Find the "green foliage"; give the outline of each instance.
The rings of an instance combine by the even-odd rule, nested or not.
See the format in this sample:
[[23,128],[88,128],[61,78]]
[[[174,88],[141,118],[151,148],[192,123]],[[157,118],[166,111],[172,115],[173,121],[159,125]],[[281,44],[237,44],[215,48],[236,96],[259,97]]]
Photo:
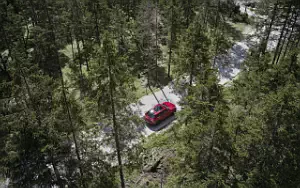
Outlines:
[[[86,0],[82,1],[76,0],[29,0],[0,1],[0,178],[9,178],[11,187],[117,187],[119,183],[115,175],[121,166],[114,166],[116,151],[123,156],[121,160],[126,159],[125,170],[125,178],[132,179],[139,174],[141,165],[139,155],[144,149],[159,148],[176,150],[176,155],[169,160],[170,164],[167,169],[167,187],[299,187],[300,162],[299,133],[300,115],[299,34],[298,26],[289,30],[299,9],[299,1],[280,1],[276,23],[283,15],[287,15],[287,26],[276,56],[285,51],[278,64],[271,64],[273,54],[269,52],[262,54],[254,48],[252,56],[248,57],[239,76],[230,87],[224,88],[218,84],[218,75],[212,60],[214,56],[226,53],[233,40],[242,38],[228,22],[228,18],[236,22],[253,23],[246,14],[241,14],[234,1],[161,0],[157,1],[137,0],[132,1]],[[164,68],[171,63],[174,80],[179,83],[184,80],[183,89],[186,94],[181,101],[183,109],[176,114],[177,120],[174,126],[162,133],[148,137],[143,144],[134,144],[142,138],[137,128],[141,126],[141,120],[128,106],[145,94],[137,81],[146,80],[149,85],[166,85],[170,81]],[[258,12],[264,12],[272,7],[276,1],[263,1],[258,7]],[[108,128],[114,124],[114,131],[104,133],[103,127]],[[149,186],[157,187],[159,182],[149,182]],[[267,44],[268,38],[263,36],[262,44]],[[292,7],[290,17],[286,6]],[[119,149],[112,140],[120,142]],[[111,152],[104,151],[108,146]]]

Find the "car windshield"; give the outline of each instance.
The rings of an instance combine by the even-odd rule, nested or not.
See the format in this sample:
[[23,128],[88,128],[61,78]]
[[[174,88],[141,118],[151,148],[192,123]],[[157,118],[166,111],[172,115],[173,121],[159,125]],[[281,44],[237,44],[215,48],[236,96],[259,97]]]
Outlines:
[[147,112],[147,114],[150,118],[154,118],[155,117],[154,112],[155,111],[151,110]]

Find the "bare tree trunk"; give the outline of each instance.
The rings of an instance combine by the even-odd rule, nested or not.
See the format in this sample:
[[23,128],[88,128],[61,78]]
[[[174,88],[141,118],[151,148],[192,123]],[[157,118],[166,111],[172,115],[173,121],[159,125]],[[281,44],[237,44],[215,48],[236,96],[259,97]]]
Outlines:
[[82,56],[79,42],[76,36],[75,38],[76,45],[77,49],[77,52],[79,59],[80,75],[80,79],[82,79],[83,74],[82,69]]
[[117,152],[117,156],[118,160],[120,177],[121,185],[122,188],[125,188],[125,182],[124,178],[122,162],[121,155],[121,149],[119,141],[119,132],[118,125],[116,119],[114,97],[113,93],[114,91],[114,85],[112,75],[111,64],[110,60],[108,60],[108,64],[109,71],[108,69],[109,75],[110,95],[111,106],[112,112],[113,125],[114,131],[114,136]]
[[189,86],[192,86],[193,78],[193,73],[194,65],[194,61],[191,62],[190,76]]
[[294,17],[294,12],[293,12],[290,19],[289,19],[286,31],[284,35],[282,45],[280,47],[277,59],[276,60],[276,65],[278,63],[282,52],[284,46],[286,41],[287,36],[289,33],[289,29],[287,28],[290,28],[289,24],[292,23],[293,15]]
[[220,0],[218,0],[218,4],[217,9],[215,21],[215,35],[217,32],[219,24],[219,20],[220,16],[219,14],[220,8]]
[[[39,105],[36,100],[34,100],[29,84],[27,80],[24,72],[21,66],[20,62],[21,63],[16,57],[16,61],[18,62],[18,66],[21,76],[22,77],[24,81],[27,94],[28,94],[31,105],[34,110],[36,115],[36,119],[40,128],[42,126],[42,122],[41,118],[40,109]],[[8,56],[12,58],[11,52],[11,48],[10,43],[8,40],[6,32],[3,26],[2,29],[4,34],[6,46],[7,47],[9,52],[8,55]],[[28,54],[27,49],[27,43],[29,32],[29,31],[28,24],[26,28],[28,33],[25,40],[23,36],[24,53],[27,54]],[[5,63],[3,63],[4,68],[5,72],[7,68],[6,67]],[[9,73],[8,76],[10,76]],[[0,55],[1,57],[1,53]],[[26,57],[27,59],[27,56]]]
[[186,28],[188,28],[190,24],[190,21],[191,7],[190,8],[191,4],[190,0],[187,0],[188,5],[187,10],[186,24]]
[[2,28],[4,36],[5,43],[7,48],[8,48],[8,57],[11,57],[11,48],[9,38],[5,29],[4,26],[3,27],[0,23],[0,27]]
[[215,136],[215,135],[217,131],[214,129],[216,129],[215,126],[211,136],[212,137],[211,140],[209,148],[207,161],[208,167],[211,172],[212,168],[211,161],[212,160],[213,150],[215,142],[214,140]]
[[203,23],[206,25],[207,28],[208,11],[208,7],[209,9],[208,4],[208,0],[206,0],[205,3],[204,17]]
[[[289,70],[292,71],[293,67],[294,64],[297,63],[297,57],[298,53],[296,52],[294,52],[291,57],[291,62],[290,63]],[[294,48],[298,48],[300,41],[300,35],[297,42],[294,46],[296,47]]]
[[54,173],[57,180],[56,180],[58,184],[60,187],[61,188],[65,187],[64,186],[64,184],[61,178],[61,176],[58,169],[57,170],[57,166],[55,160],[53,156],[53,150],[51,149],[50,153],[50,157],[51,163],[53,167]]
[[85,42],[83,38],[81,36],[81,41],[83,46],[84,54],[84,56],[86,64],[87,71],[89,71],[89,64],[87,55],[86,50]]
[[217,35],[216,43],[215,54],[213,64],[213,69],[215,67],[216,61],[218,55],[219,47],[219,38]]
[[[229,164],[227,166],[227,176],[228,178],[230,172],[230,168],[232,165],[232,161],[233,163],[232,158],[233,152],[232,148],[230,148],[229,157]],[[233,144],[237,142],[236,141],[239,129],[240,129],[240,126],[238,126],[235,128],[235,132]]]
[[[10,43],[5,30],[3,26],[0,23],[0,29],[2,28],[4,34],[4,38],[6,46],[8,50],[8,57],[11,57],[11,48]],[[7,76],[10,81],[12,80],[12,78],[7,68],[7,61],[2,59],[1,53],[0,56],[1,59],[0,59],[3,66],[3,70],[0,66],[0,70],[1,68]]]
[[[23,37],[22,38],[24,46],[24,50],[25,54],[28,54],[27,50],[27,46],[30,33],[29,26],[28,27],[28,22],[26,21],[26,38],[25,36]],[[26,19],[27,21],[27,18],[25,18]]]
[[173,17],[174,5],[174,0],[172,0],[171,15],[171,26],[170,31],[171,29],[170,36],[171,34],[170,39],[169,50],[169,54],[168,69],[168,75],[169,79],[171,77],[170,73],[172,58],[172,54],[173,38],[173,30],[174,28],[173,23],[174,25],[173,21]]
[[127,18],[126,21],[129,22],[130,18],[130,4],[131,6],[130,0],[127,0],[126,7]]
[[29,96],[29,100],[31,101],[31,104],[35,112],[37,117],[36,118],[38,122],[38,124],[41,128],[42,124],[41,117],[39,107],[39,105],[37,105],[35,100],[34,100],[32,95],[31,90],[28,83],[24,73],[21,67],[20,66],[20,71],[25,83],[26,88],[28,96]]
[[158,78],[158,19],[157,15],[158,17],[157,13],[158,9],[158,4],[157,0],[156,1],[156,8],[155,12],[156,22],[156,31],[155,35],[156,39],[156,54],[155,52],[156,56],[156,65],[155,76],[155,80],[157,84]]
[[73,141],[74,141],[76,157],[80,164],[79,165],[79,169],[81,178],[81,182],[84,187],[85,185],[85,184],[83,180],[83,171],[81,165],[81,161],[80,152],[77,139],[76,136],[76,132],[71,115],[69,104],[67,98],[64,80],[63,79],[62,69],[60,64],[59,57],[57,49],[56,38],[54,30],[54,28],[52,20],[50,17],[48,9],[47,0],[44,0],[45,4],[45,9],[47,14],[49,25],[50,23],[51,28],[51,32],[54,46],[56,47],[56,60],[60,68],[59,70],[60,74],[62,90],[64,104],[67,112],[67,116],[69,121],[72,133]]
[[170,72],[172,59],[172,41],[169,48],[169,53],[168,68],[168,77],[171,78]]
[[75,147],[75,151],[77,159],[80,163],[79,168],[82,182],[83,180],[83,171],[81,165],[81,160],[79,147],[78,142],[76,136],[76,132],[75,128],[73,124],[73,122],[70,111],[69,103],[67,99],[66,91],[62,73],[61,68],[60,70],[61,83],[62,87],[63,99],[66,109],[68,118],[72,131],[72,136]]
[[272,27],[274,23],[276,17],[278,6],[278,2],[274,4],[273,12],[270,24],[267,30],[266,31],[266,37],[267,38],[263,39],[261,49],[261,54],[264,55],[267,48],[267,45],[269,40],[270,34],[272,30]]
[[94,3],[94,19],[96,31],[95,34],[96,32],[96,38],[99,45],[100,43],[100,34],[98,20],[98,11],[97,13],[98,3],[96,6]]
[[300,13],[296,12],[295,18],[293,23],[290,35],[289,35],[285,50],[284,51],[284,55],[283,53],[282,59],[284,59],[288,50],[290,42],[291,42],[292,34],[293,36],[295,26],[297,22],[297,19],[299,14]]
[[36,12],[34,8],[33,0],[30,0],[30,5],[32,14],[33,22],[32,21],[33,26],[37,25],[37,17]]
[[76,36],[75,39],[75,40],[77,48],[77,52],[79,59],[79,69],[80,73],[79,71],[80,86],[80,99],[83,99],[83,78],[82,63],[82,56],[80,48],[79,42]]
[[70,28],[68,26],[70,41],[71,39],[71,48],[73,61],[75,61],[75,56],[74,47],[72,33]]
[[213,63],[213,67],[215,67],[217,55],[218,55],[219,47],[219,25],[220,17],[219,13],[220,7],[220,0],[218,2],[218,5],[215,22],[215,31],[216,43],[215,54]]
[[286,16],[283,27],[282,28],[281,33],[279,38],[278,43],[276,47],[272,64],[274,64],[276,60],[276,65],[278,62],[279,61],[275,59],[279,56],[278,55],[279,51],[282,40],[284,33],[284,32],[286,29],[286,27],[288,20],[291,10],[292,3],[290,3],[287,14],[286,15]]

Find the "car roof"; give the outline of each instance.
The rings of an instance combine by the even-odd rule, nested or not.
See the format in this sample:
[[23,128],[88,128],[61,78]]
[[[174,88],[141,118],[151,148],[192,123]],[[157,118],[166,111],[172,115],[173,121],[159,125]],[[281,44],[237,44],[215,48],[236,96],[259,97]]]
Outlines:
[[156,105],[146,113],[150,113],[154,115],[158,114],[159,111],[155,111],[155,108],[159,106],[164,107],[164,105],[160,104],[158,104]]
[[155,114],[156,111],[154,109],[150,109],[152,110],[149,110],[149,113]]
[[165,108],[165,106],[161,104],[158,104],[154,106],[153,109],[155,112],[159,112],[154,110],[156,109],[154,108],[161,106],[159,107]]

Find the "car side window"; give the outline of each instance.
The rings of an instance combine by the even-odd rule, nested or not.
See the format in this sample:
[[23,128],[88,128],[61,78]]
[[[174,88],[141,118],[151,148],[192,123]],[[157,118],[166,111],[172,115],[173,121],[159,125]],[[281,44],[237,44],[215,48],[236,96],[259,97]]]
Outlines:
[[155,116],[153,110],[149,111],[148,110],[147,114],[150,118],[154,118]]
[[166,112],[165,108],[163,111],[162,110],[160,114],[159,112],[159,116],[161,116],[165,114]]

